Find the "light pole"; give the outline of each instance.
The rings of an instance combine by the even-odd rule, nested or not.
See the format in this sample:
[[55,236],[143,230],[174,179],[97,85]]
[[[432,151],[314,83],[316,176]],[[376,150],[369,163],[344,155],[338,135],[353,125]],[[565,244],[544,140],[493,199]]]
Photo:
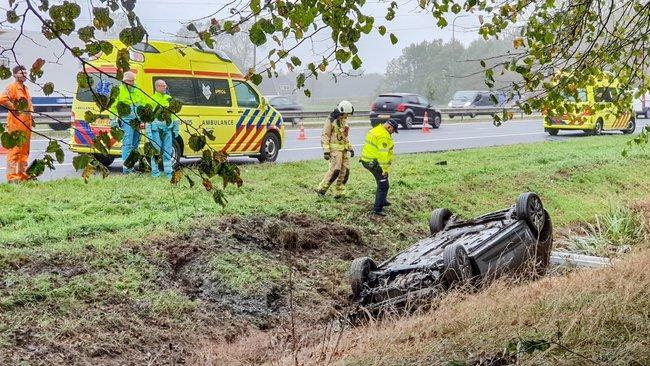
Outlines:
[[454,17],[452,21],[452,42],[455,42],[455,23],[456,19],[463,17],[468,17],[472,15],[473,14],[462,14]]

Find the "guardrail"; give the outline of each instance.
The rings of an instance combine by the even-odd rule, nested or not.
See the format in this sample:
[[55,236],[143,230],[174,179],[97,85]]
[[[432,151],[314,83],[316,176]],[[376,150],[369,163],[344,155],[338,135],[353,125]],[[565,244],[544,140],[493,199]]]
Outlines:
[[[525,112],[519,108],[506,108],[484,107],[474,107],[470,108],[434,108],[442,114],[443,118],[446,116],[458,116],[462,118],[482,115],[501,115],[504,111],[519,114],[523,117]],[[68,124],[71,111],[67,110],[65,111],[41,112],[43,114],[35,114],[35,124],[58,124],[57,120]],[[330,115],[331,111],[284,111],[281,116],[286,120],[297,118],[301,119],[312,118],[325,118]],[[369,116],[371,111],[367,110],[355,111],[354,117]],[[4,119],[8,113],[0,113],[0,118]]]

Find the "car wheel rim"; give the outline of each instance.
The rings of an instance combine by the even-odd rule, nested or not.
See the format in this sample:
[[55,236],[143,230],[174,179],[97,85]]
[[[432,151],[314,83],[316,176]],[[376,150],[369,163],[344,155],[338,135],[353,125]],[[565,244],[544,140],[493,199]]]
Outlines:
[[439,126],[440,126],[441,122],[440,118],[439,117],[435,117],[437,118],[434,118],[434,123],[436,127]]
[[457,250],[457,257],[459,273],[458,274],[461,281],[465,281],[471,278],[471,269],[468,256],[460,246]]
[[274,156],[276,148],[273,139],[268,139],[265,145],[265,150],[267,157],[271,157]]
[[544,215],[543,207],[541,201],[537,198],[533,198],[529,203],[528,212],[529,210],[529,216],[533,225],[537,229],[538,233],[542,228],[544,224],[544,219],[545,213]]
[[406,124],[407,128],[413,127],[412,126],[412,121],[411,117],[407,117],[406,120]]

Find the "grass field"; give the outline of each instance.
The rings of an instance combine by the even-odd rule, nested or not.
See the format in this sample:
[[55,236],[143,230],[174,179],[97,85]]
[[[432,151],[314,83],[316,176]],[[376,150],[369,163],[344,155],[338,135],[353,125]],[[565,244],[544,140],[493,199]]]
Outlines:
[[[246,323],[263,330],[277,326],[287,305],[287,276],[291,270],[296,279],[295,296],[300,313],[307,319],[316,319],[346,296],[345,271],[352,257],[369,254],[380,258],[407,246],[427,232],[427,216],[434,207],[447,207],[465,218],[511,205],[522,191],[539,192],[557,228],[594,221],[594,215],[647,200],[650,180],[650,154],[637,150],[625,159],[620,154],[627,137],[608,136],[579,139],[575,141],[397,156],[391,178],[389,218],[379,220],[369,216],[375,183],[356,161],[352,164],[348,199],[339,202],[330,197],[318,199],[313,190],[326,170],[324,161],[242,166],[243,188],[227,187],[228,205],[222,209],[201,188],[175,187],[147,176],[115,176],[92,179],[87,185],[80,179],[0,186],[0,276],[0,363],[9,365],[23,359],[38,364],[100,362],[123,358],[144,364],[156,357],[190,357],[193,351],[187,346],[204,338],[231,339],[244,332]],[[169,351],[171,343],[183,349]]]

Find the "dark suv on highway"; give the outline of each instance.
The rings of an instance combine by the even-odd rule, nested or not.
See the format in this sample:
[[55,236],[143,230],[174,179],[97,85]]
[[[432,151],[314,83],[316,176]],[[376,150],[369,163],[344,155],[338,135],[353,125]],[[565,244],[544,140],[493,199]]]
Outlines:
[[425,112],[427,112],[429,124],[434,128],[438,128],[441,123],[441,115],[426,98],[416,94],[406,93],[389,93],[379,95],[375,101],[371,106],[370,120],[373,127],[388,120],[390,118],[398,120],[405,129],[409,129],[414,125],[423,123]]

